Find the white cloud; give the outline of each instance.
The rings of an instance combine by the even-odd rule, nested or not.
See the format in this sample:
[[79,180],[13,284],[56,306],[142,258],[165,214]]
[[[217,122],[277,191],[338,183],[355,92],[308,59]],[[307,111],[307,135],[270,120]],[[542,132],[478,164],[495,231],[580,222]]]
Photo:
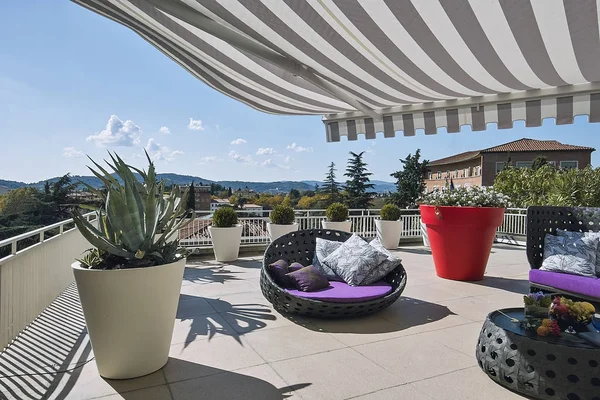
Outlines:
[[295,142],[287,146],[287,150],[288,149],[298,152],[313,152],[313,148],[311,147],[305,147],[297,145]]
[[145,148],[149,155],[152,160],[157,161],[165,161],[169,162],[173,161],[176,157],[184,154],[184,152],[179,150],[173,150],[166,146],[162,145],[158,143],[152,138],[150,138]]
[[192,118],[190,118],[190,123],[189,121],[188,127],[189,129],[194,130],[202,131],[205,129],[203,125],[202,120],[198,119],[199,120],[195,120]]
[[199,164],[207,164],[214,163],[222,161],[219,157],[215,156],[207,156],[205,157],[201,157],[200,160]]
[[67,147],[63,149],[63,156],[67,158],[79,158],[83,156],[85,154],[81,151],[77,150],[73,147]]
[[267,168],[272,168],[287,169],[285,170],[290,169],[290,168],[291,167],[278,164],[271,159],[267,159],[260,165]]
[[283,157],[283,159],[286,163],[290,163],[289,162],[294,160],[294,158],[290,157],[292,156],[287,155]]
[[276,151],[272,148],[259,148],[256,154],[259,155],[270,155],[276,153]]
[[171,133],[169,128],[165,126],[162,126],[159,130],[159,132],[165,135],[167,135]]
[[100,146],[132,146],[139,143],[142,132],[139,126],[135,125],[130,119],[124,122],[115,115],[111,115],[106,126],[106,128],[97,134],[89,136],[87,140],[95,143]]
[[220,125],[219,124],[215,124],[215,129],[218,131],[220,131]]
[[243,156],[235,151],[234,152],[233,150],[228,153],[229,157],[235,161],[240,163],[247,164],[255,165],[257,164],[252,158],[250,155]]
[[241,138],[238,138],[234,140],[229,144],[234,145],[239,145],[247,143],[247,141]]

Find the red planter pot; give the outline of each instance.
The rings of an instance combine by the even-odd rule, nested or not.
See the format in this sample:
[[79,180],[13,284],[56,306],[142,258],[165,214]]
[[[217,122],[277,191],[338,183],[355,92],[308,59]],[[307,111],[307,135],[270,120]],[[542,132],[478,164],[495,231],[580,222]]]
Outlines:
[[442,278],[465,281],[475,281],[483,278],[489,256],[494,240],[497,228],[502,225],[505,208],[471,207],[440,207],[425,205],[420,205],[421,218],[426,226],[437,275]]

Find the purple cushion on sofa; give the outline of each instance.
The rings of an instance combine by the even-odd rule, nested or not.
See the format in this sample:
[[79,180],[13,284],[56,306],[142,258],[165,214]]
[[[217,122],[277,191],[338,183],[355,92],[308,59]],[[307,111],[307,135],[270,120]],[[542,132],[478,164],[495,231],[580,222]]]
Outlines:
[[388,283],[384,281],[379,281],[369,285],[361,286],[350,286],[344,282],[330,281],[329,287],[318,291],[308,292],[303,292],[298,290],[286,289],[287,292],[294,296],[327,302],[340,303],[344,303],[363,302],[376,299],[384,296],[392,292],[392,286]]
[[535,269],[531,269],[529,273],[529,278],[530,282],[553,287],[574,293],[597,298],[600,298],[600,279],[595,277],[591,277],[546,271]]
[[289,271],[288,270],[288,263],[284,260],[278,260],[268,266],[269,271],[271,275],[277,284],[284,287],[287,286],[287,280],[286,275]]
[[301,291],[306,292],[312,292],[323,289],[328,287],[329,282],[324,274],[319,269],[312,265],[310,265],[296,271],[286,274],[286,278],[292,287],[295,287]]

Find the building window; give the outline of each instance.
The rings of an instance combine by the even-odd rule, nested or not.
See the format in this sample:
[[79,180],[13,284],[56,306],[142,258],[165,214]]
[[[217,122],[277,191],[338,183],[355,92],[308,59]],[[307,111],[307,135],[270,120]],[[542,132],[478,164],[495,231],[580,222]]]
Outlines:
[[531,168],[533,164],[533,162],[531,161],[517,161],[515,165],[516,165],[517,168]]
[[547,161],[548,166],[549,165],[556,166],[556,162],[554,161]]
[[432,172],[428,172],[428,179],[431,180],[432,178]]
[[454,177],[456,178],[460,177],[458,175],[458,170],[455,170],[454,173]]
[[502,171],[505,167],[506,163],[504,162],[496,162],[496,174],[497,174]]
[[578,161],[560,161],[560,168],[567,169],[577,169],[578,167]]
[[442,179],[442,173],[443,172],[439,171],[437,173],[437,179]]

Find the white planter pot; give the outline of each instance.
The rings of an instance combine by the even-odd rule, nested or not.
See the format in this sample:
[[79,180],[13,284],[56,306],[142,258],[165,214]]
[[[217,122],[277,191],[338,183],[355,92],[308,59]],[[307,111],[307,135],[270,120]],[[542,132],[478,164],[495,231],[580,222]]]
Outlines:
[[237,226],[226,228],[219,228],[211,226],[208,227],[209,232],[212,239],[214,253],[216,261],[223,262],[228,262],[237,260],[239,253],[239,249],[241,241],[242,229],[242,225],[235,225]]
[[423,245],[427,247],[430,247],[429,241],[428,239],[427,228],[425,224],[423,222],[421,218],[420,221],[420,225],[421,233],[423,241]]
[[101,376],[111,379],[126,379],[138,377],[157,371],[167,363],[185,265],[185,258],[173,263],[153,267],[116,270],[93,270],[82,268],[79,262],[71,264],[77,286],[96,363]]
[[349,221],[337,222],[331,222],[326,220],[322,220],[322,225],[323,229],[339,230],[340,231],[351,232],[352,222],[348,220]]
[[289,233],[294,232],[298,230],[298,224],[294,223],[289,225],[274,224],[268,221],[267,225],[267,229],[269,236],[270,240],[273,241],[280,237]]
[[386,220],[376,219],[375,221],[377,236],[384,247],[389,250],[397,249],[399,245],[399,241],[401,236],[402,230],[403,225],[401,220],[395,221],[390,221]]

